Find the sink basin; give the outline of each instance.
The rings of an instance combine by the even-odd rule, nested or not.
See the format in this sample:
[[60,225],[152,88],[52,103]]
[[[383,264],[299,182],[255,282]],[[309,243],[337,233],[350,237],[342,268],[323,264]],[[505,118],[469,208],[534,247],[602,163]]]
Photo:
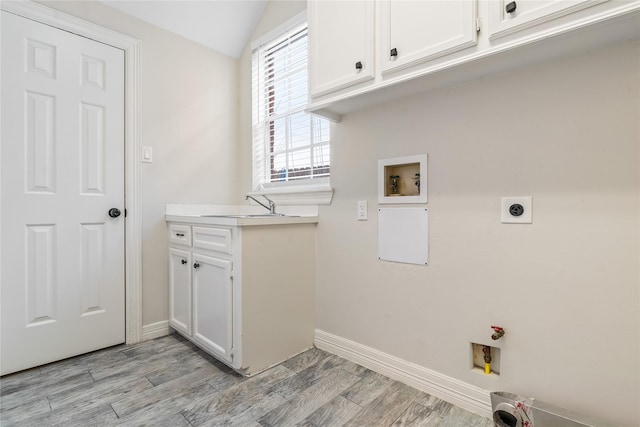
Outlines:
[[289,215],[277,213],[275,214],[265,213],[267,214],[211,214],[199,215],[202,217],[209,217],[232,218],[237,218],[241,219],[254,218],[263,218],[286,217],[299,217],[295,215]]

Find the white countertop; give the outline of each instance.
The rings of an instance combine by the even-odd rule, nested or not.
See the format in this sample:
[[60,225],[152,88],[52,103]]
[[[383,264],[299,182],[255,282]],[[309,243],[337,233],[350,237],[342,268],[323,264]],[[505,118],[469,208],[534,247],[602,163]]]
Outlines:
[[277,212],[286,216],[266,216],[242,218],[232,217],[223,215],[245,215],[268,214],[261,206],[237,205],[198,205],[166,204],[165,216],[166,222],[176,222],[207,225],[242,226],[279,225],[310,223],[318,223],[318,206],[288,206],[278,207]]

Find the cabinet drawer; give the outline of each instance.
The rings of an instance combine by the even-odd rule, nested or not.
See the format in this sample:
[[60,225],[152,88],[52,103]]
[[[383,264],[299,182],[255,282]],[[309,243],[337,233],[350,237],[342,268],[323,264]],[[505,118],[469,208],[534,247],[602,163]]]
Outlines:
[[193,247],[231,254],[232,253],[231,242],[231,230],[222,228],[193,227]]
[[187,225],[169,224],[169,242],[171,243],[183,245],[188,246],[192,246],[192,240],[191,227]]

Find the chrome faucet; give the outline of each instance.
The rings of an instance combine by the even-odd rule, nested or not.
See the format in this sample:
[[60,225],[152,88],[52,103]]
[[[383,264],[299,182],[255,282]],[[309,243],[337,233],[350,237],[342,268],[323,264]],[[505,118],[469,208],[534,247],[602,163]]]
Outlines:
[[248,194],[245,196],[245,200],[251,199],[268,210],[272,214],[276,214],[276,206],[275,202],[262,193],[261,195],[262,197],[267,200],[269,204],[268,206],[258,200],[254,197]]

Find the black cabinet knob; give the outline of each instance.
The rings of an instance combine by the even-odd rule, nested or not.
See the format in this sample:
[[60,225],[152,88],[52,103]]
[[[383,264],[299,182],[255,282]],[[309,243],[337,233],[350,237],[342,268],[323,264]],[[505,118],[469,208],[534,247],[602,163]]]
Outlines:
[[183,259],[182,258],[181,263],[184,264],[182,265],[187,264],[187,260]]
[[363,67],[362,62],[358,61],[357,63],[356,61],[355,68],[358,70],[362,70]]
[[199,268],[200,266],[200,264],[198,263],[194,263],[193,266],[195,269]]
[[516,11],[517,5],[515,1],[511,1],[513,2],[508,3],[505,8],[506,12],[510,14]]
[[390,51],[390,55],[391,57],[395,57],[398,56],[398,53],[396,48],[392,48]]
[[120,216],[121,215],[121,211],[119,209],[115,208],[111,208],[108,212],[108,215],[112,218],[116,218]]

